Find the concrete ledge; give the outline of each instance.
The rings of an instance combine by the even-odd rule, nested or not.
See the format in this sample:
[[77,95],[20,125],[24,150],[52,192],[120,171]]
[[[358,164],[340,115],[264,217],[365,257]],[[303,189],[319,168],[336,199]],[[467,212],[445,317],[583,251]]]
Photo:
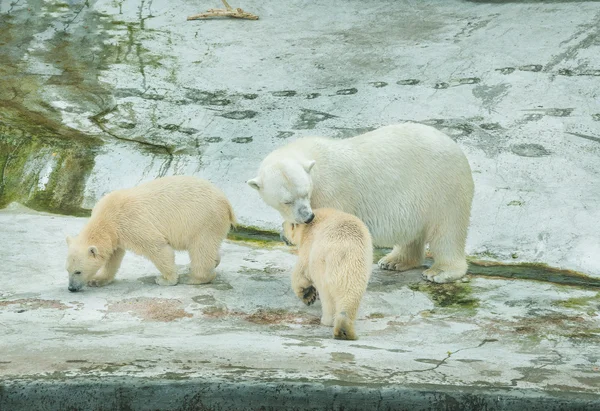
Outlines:
[[472,387],[424,386],[397,386],[343,385],[312,383],[262,383],[236,383],[195,379],[176,381],[136,378],[79,378],[68,381],[18,380],[0,382],[0,409],[16,411],[25,410],[146,410],[150,409],[171,410],[233,410],[237,409],[284,410],[453,410],[526,410],[530,411],[575,410],[598,410],[600,406],[600,395],[590,394],[512,389],[493,389]]

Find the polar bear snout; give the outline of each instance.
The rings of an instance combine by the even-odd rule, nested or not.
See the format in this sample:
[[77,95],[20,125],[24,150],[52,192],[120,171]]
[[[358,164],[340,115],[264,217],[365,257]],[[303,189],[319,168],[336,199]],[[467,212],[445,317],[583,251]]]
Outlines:
[[70,280],[69,282],[68,289],[71,292],[75,292],[79,291],[83,288],[83,284],[75,281]]
[[305,204],[301,204],[296,207],[294,211],[294,219],[296,223],[301,224],[309,224],[314,220],[315,216],[307,200]]

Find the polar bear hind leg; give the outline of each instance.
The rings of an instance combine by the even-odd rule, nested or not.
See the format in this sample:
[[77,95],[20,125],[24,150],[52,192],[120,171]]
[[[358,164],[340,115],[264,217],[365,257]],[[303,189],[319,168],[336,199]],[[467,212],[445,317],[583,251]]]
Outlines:
[[330,327],[334,325],[334,322],[336,310],[336,302],[334,299],[330,290],[318,290],[319,296],[321,303],[322,311],[321,324]]
[[396,245],[390,253],[379,260],[378,265],[381,269],[397,271],[404,271],[420,267],[423,261],[425,249],[424,239],[422,235],[420,236],[408,244],[402,245]]
[[345,294],[340,301],[337,301],[334,328],[334,338],[342,340],[356,340],[358,337],[356,333],[354,325],[363,293],[357,292]]
[[216,276],[215,268],[220,261],[220,256],[219,252],[221,243],[220,239],[211,241],[205,238],[199,236],[190,244],[189,253],[191,262],[190,267],[190,274],[182,277],[180,282],[186,284],[203,284],[210,283]]

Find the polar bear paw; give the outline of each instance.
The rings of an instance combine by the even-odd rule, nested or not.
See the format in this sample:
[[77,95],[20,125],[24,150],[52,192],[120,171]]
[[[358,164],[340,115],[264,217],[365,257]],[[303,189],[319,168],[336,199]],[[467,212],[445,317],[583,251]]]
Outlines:
[[177,276],[176,278],[172,280],[168,280],[161,276],[157,276],[155,280],[156,284],[160,285],[161,286],[172,286],[177,285],[178,281],[178,280]]
[[334,338],[341,340],[355,340],[358,338],[355,331],[353,322],[348,318],[345,312],[341,312],[340,314],[336,316],[334,326]]
[[305,304],[310,306],[311,305],[315,302],[318,296],[318,292],[314,286],[310,286],[306,288],[301,289],[303,294],[302,300]]
[[112,280],[107,278],[103,278],[99,277],[101,278],[94,278],[89,281],[88,282],[88,286],[93,287],[101,287],[106,285],[112,282]]
[[388,256],[385,256],[378,261],[378,267],[384,270],[397,271],[406,271],[415,268],[419,267],[419,264],[410,264],[399,261],[393,258],[388,258]]
[[452,270],[445,270],[437,268],[430,268],[422,272],[422,277],[428,281],[436,283],[450,283],[462,280],[465,275],[464,271]]
[[180,275],[179,279],[179,283],[184,284],[193,285],[206,284],[212,282],[216,277],[216,272],[215,274],[214,272],[209,275],[199,276],[201,277],[191,275],[189,274]]

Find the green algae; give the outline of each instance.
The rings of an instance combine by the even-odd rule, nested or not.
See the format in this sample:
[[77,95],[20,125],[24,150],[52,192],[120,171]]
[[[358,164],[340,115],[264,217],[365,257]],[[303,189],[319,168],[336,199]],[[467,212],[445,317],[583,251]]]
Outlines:
[[554,305],[566,308],[577,309],[589,306],[591,304],[600,302],[600,292],[594,296],[588,297],[582,297],[570,298],[566,300],[555,301]]
[[238,225],[228,233],[228,239],[234,241],[248,243],[265,248],[281,245],[282,242],[278,233],[273,231],[263,230],[253,226],[248,226]]
[[453,308],[474,309],[478,307],[480,303],[479,299],[473,297],[472,295],[473,291],[470,285],[465,283],[453,283],[443,284],[421,283],[407,285],[412,290],[422,292],[428,294],[436,306],[447,308]]
[[[8,13],[0,15],[0,36],[3,40],[0,55],[0,208],[15,200],[37,210],[79,216],[89,215],[89,211],[81,207],[85,182],[94,166],[94,158],[103,142],[98,136],[86,134],[64,124],[63,113],[106,113],[115,111],[112,87],[99,80],[101,73],[112,64],[128,64],[137,69],[144,83],[150,70],[161,67],[165,57],[151,53],[143,44],[153,30],[144,30],[144,18],[140,17],[140,21],[112,21],[110,16],[92,10],[88,3],[76,8],[63,3],[33,2],[24,7],[16,7]],[[123,123],[130,129],[135,128],[135,122],[125,122],[116,115],[114,127],[96,114],[89,117],[105,138],[132,139],[121,138],[113,128],[122,129]],[[170,165],[172,157],[168,147],[148,142],[142,149],[148,149],[162,156],[167,155],[166,165]],[[35,37],[43,33],[51,33],[40,48]],[[31,64],[41,65],[42,71],[31,69]],[[48,102],[60,101],[62,109]],[[154,95],[139,91],[147,99]]]
[[494,262],[470,260],[468,274],[487,277],[494,277],[529,280],[549,282],[562,285],[582,287],[588,289],[600,289],[600,279],[590,277],[586,275],[572,270],[568,270],[552,267],[542,263],[526,263],[506,264]]
[[34,137],[16,128],[0,123],[0,133],[3,137],[0,142],[0,208],[12,202],[19,202],[35,210],[80,216],[88,215],[89,211],[81,207],[85,182],[94,165],[95,148],[93,144],[79,142],[75,140],[67,141],[57,137]]

